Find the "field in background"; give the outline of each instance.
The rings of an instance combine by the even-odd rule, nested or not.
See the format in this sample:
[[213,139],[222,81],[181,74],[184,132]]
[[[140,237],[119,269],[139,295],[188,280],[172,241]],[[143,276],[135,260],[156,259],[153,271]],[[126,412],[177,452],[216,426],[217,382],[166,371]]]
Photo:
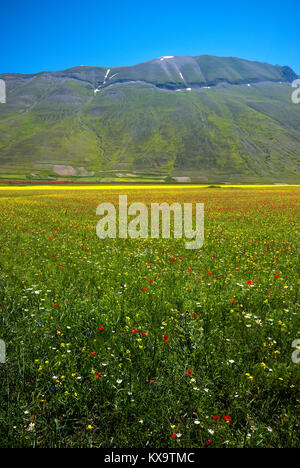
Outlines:
[[[299,300],[299,247],[300,189],[296,187],[266,188],[175,188],[168,189],[116,187],[99,190],[95,187],[73,190],[7,188],[0,190],[0,338],[7,343],[7,362],[0,367],[0,446],[77,447],[87,446],[104,447],[299,447],[299,401],[300,365],[292,362],[292,342],[300,337]],[[205,241],[202,250],[184,250],[184,240],[99,240],[96,235],[96,206],[105,201],[117,203],[119,194],[128,194],[129,202],[197,202],[205,204]]]

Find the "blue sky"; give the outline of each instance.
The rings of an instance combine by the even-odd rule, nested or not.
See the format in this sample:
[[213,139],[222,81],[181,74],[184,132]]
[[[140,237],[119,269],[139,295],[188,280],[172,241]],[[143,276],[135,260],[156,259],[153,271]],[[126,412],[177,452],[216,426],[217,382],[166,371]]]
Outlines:
[[220,56],[233,56],[283,65],[289,65],[300,75],[300,36],[299,7],[296,1],[270,1],[266,0],[256,1],[202,1],[152,0],[151,2],[137,1],[51,0],[17,0],[1,2],[0,9],[1,26],[0,35],[2,45],[0,57],[0,73],[10,72],[33,73],[44,70],[58,70],[80,65],[114,66],[123,65],[131,65],[165,55],[193,55],[210,54]]

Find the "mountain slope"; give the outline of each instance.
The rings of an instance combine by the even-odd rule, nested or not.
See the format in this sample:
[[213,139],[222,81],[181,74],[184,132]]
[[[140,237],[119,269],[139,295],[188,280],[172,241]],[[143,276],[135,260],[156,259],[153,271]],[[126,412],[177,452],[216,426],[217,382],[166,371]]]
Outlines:
[[298,76],[289,68],[232,58],[202,57],[166,57],[131,67],[108,68],[104,67],[79,67],[59,72],[43,72],[36,75],[0,74],[7,84],[7,104],[0,106],[0,178],[82,177],[96,180],[150,173],[159,176],[186,176],[196,181],[223,182],[300,182],[300,106],[291,103],[291,82]]

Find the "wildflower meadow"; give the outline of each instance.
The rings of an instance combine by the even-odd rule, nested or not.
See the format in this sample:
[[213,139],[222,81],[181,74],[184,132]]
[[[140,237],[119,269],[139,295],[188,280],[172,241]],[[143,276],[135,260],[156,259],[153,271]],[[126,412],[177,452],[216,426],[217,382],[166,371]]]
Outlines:
[[[298,187],[175,188],[127,187],[67,189],[19,188],[8,187],[0,190],[0,338],[6,346],[5,362],[0,365],[0,447],[7,447],[192,448],[239,447],[300,447],[299,406],[300,364],[293,358],[295,340],[300,340],[299,277],[300,191]],[[185,250],[185,239],[98,239],[96,207],[103,202],[118,203],[119,194],[126,194],[130,202],[204,203],[205,221],[205,237],[203,247],[195,250]]]

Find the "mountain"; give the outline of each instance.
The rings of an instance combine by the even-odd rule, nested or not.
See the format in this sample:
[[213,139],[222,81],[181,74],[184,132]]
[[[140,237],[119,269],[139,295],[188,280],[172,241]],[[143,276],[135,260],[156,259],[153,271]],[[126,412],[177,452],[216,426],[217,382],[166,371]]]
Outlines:
[[45,72],[29,75],[10,73],[0,75],[7,87],[7,104],[0,104],[0,179],[21,179],[70,178],[74,180],[168,180],[172,179],[200,182],[243,182],[300,183],[300,105],[293,104],[291,82],[299,77],[291,68],[233,58],[222,58],[210,56],[188,57],[172,57],[168,56],[133,66],[109,68],[81,66],[58,72]]

